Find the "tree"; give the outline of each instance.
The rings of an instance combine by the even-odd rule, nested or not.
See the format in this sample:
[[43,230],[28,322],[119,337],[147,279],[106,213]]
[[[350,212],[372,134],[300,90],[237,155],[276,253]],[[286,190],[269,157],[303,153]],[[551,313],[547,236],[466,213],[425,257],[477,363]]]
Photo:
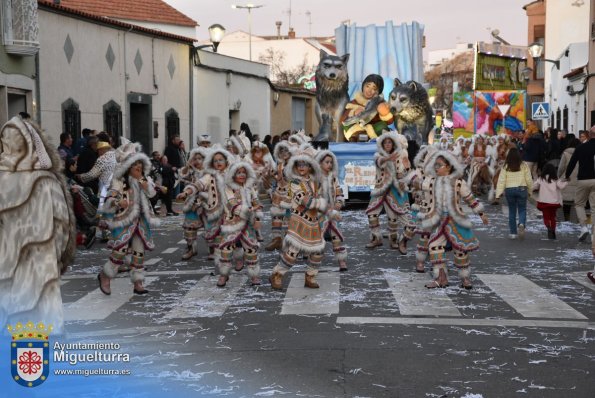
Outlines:
[[458,91],[471,91],[473,88],[474,56],[473,52],[466,52],[457,55],[453,58],[446,61],[425,73],[425,80],[429,83],[431,88],[436,88],[436,94],[434,103],[434,107],[438,109],[451,109],[453,101],[453,85],[456,81],[458,85]]
[[265,50],[265,53],[259,56],[259,62],[264,63],[269,65],[271,69],[271,81],[277,84],[286,86],[297,85],[300,77],[311,73],[315,70],[315,65],[309,65],[307,54],[304,54],[303,62],[292,68],[285,67],[285,52],[278,50],[274,50],[271,46]]

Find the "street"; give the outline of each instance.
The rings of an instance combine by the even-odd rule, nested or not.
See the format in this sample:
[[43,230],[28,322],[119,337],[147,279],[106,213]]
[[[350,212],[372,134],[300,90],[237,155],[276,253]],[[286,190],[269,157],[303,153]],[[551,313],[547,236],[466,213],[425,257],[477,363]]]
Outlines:
[[[127,273],[112,282],[112,296],[105,296],[99,291],[96,276],[109,254],[105,244],[97,243],[90,251],[79,250],[75,264],[63,277],[62,287],[67,333],[59,342],[111,342],[120,343],[122,352],[130,353],[131,376],[91,376],[85,380],[94,382],[92,392],[84,383],[64,385],[68,377],[52,375],[43,391],[84,396],[173,396],[178,394],[241,397],[255,396],[282,397],[592,397],[595,393],[592,371],[595,367],[595,311],[593,307],[595,288],[584,275],[594,267],[589,242],[578,243],[578,226],[561,222],[557,241],[548,241],[539,213],[531,206],[525,241],[507,239],[507,217],[500,206],[487,206],[490,224],[484,227],[476,216],[471,217],[481,243],[480,250],[471,254],[473,290],[459,288],[459,279],[449,256],[449,288],[429,290],[423,286],[431,277],[429,265],[425,274],[414,273],[416,238],[405,257],[385,245],[372,251],[363,248],[368,239],[367,221],[362,207],[344,211],[342,225],[348,249],[348,272],[339,273],[329,245],[319,278],[320,290],[303,288],[303,261],[292,269],[281,293],[272,291],[267,278],[279,255],[261,250],[262,286],[250,287],[246,270],[233,273],[225,289],[216,288],[212,262],[206,261],[204,240],[199,243],[201,253],[187,262],[179,260],[185,248],[181,228],[182,216],[164,218],[155,235],[156,249],[146,254],[148,296],[134,296]],[[264,233],[266,243],[271,222],[267,214]]]

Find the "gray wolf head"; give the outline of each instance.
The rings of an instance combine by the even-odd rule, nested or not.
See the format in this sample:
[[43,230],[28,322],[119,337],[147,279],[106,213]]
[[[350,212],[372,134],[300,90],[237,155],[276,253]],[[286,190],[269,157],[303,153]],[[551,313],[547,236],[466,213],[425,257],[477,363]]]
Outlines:
[[330,55],[323,50],[320,51],[320,60],[316,70],[316,80],[321,82],[324,85],[341,86],[348,80],[347,65],[349,58],[349,53],[342,56],[338,56]]
[[409,81],[405,83],[401,83],[400,80],[395,78],[394,81],[394,87],[389,96],[389,105],[393,114],[399,114],[405,109],[413,107],[421,107],[429,103],[427,91],[422,87],[420,83],[413,81]]

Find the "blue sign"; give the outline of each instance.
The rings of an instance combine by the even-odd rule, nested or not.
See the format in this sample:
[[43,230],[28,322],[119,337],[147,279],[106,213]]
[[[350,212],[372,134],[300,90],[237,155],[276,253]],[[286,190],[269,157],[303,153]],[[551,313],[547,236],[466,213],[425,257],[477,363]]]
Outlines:
[[532,103],[532,113],[531,111],[532,117],[530,117],[534,120],[545,120],[549,119],[550,113],[550,104],[547,102],[536,102]]

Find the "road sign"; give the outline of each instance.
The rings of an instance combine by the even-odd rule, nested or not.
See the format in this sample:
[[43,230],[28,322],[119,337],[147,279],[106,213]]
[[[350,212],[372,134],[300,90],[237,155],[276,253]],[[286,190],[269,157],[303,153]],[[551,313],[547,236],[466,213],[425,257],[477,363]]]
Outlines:
[[550,114],[550,104],[547,102],[535,102],[533,103],[532,104],[532,119],[535,120],[545,120],[549,118]]

